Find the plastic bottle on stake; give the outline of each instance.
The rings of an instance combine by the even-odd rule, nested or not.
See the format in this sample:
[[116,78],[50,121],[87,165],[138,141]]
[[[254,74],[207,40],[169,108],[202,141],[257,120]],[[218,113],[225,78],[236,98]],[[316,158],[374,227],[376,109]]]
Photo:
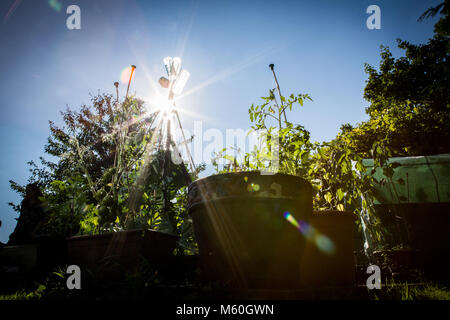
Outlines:
[[182,70],[177,79],[173,87],[173,93],[177,95],[181,94],[190,76],[190,73],[186,70]]

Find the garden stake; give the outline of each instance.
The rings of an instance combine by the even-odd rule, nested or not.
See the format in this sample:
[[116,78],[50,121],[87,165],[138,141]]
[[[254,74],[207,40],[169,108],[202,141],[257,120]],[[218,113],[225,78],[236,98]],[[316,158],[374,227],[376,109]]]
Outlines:
[[[276,83],[280,98],[280,102],[283,107],[283,101],[281,99],[281,94],[279,85],[277,79],[274,69],[274,64],[270,64],[269,66],[272,71]],[[286,113],[285,115],[285,111],[283,108],[283,113],[285,121],[286,122],[287,122]]]
[[131,71],[129,80],[127,89],[125,101],[127,99],[128,95],[128,93],[130,85],[134,71],[136,68],[136,66],[134,65],[131,66]]

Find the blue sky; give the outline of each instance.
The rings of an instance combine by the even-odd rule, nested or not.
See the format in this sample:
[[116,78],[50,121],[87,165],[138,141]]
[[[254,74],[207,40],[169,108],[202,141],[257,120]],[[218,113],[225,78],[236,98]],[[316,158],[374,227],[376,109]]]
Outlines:
[[[291,120],[300,123],[310,130],[313,140],[322,141],[334,138],[343,122],[353,124],[368,119],[363,109],[369,105],[362,97],[366,78],[363,66],[365,62],[377,66],[379,62],[379,48],[381,44],[389,46],[397,57],[402,53],[396,49],[395,39],[400,38],[415,43],[423,43],[431,36],[436,18],[417,23],[417,19],[428,7],[440,4],[440,0],[350,1],[207,1],[195,0],[173,1],[109,1],[105,0],[67,1],[52,1],[60,4],[61,10],[57,10],[46,0],[3,0],[0,4],[0,78],[0,143],[3,154],[0,158],[0,218],[3,222],[0,232],[0,241],[6,242],[14,227],[17,214],[6,204],[10,201],[19,202],[19,197],[9,189],[9,179],[25,184],[29,174],[26,161],[40,159],[49,133],[48,120],[61,124],[59,112],[67,106],[74,108],[89,103],[89,93],[113,92],[113,82],[119,80],[122,70],[133,63],[138,67],[130,90],[145,98],[153,93],[150,79],[156,80],[164,73],[162,60],[166,55],[183,57],[183,66],[192,73],[185,91],[200,87],[179,102],[179,106],[190,112],[181,114],[185,128],[192,130],[194,120],[203,120],[203,128],[249,128],[248,107],[257,102],[275,85],[268,64],[274,63],[282,91],[286,95],[292,93],[308,93],[315,101],[292,113]],[[75,3],[81,8],[81,30],[66,29],[66,7]],[[374,3],[381,8],[381,30],[369,30],[366,26],[366,8]],[[121,94],[125,91],[127,85],[121,84]]]

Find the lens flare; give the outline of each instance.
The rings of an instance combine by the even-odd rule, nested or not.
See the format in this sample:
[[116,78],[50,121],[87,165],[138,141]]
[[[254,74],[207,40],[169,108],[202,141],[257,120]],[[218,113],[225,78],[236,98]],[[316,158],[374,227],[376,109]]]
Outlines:
[[173,102],[169,101],[166,97],[158,93],[156,93],[149,97],[144,98],[144,101],[147,102],[147,109],[148,113],[153,113],[158,112],[160,111],[169,113],[173,110],[175,109]]
[[19,6],[22,1],[23,0],[15,0],[6,14],[3,19],[3,23],[6,24],[9,19]]
[[62,8],[62,4],[57,0],[49,0],[48,3],[51,8],[58,12],[60,12]]
[[334,253],[335,250],[333,242],[327,237],[321,234],[318,234],[315,239],[315,243],[317,246],[321,251],[329,254]]
[[296,219],[288,212],[285,212],[284,214],[284,218],[289,222],[295,227],[300,230],[300,226]]
[[314,228],[314,227],[303,221],[297,221],[290,213],[286,211],[283,215],[286,220],[290,223],[297,229],[298,229],[303,236],[310,242],[315,244],[319,250],[328,255],[332,255],[335,251],[335,247],[333,242],[326,235],[322,234]]
[[247,187],[247,191],[252,192],[257,192],[261,189],[260,188],[259,184],[254,183],[250,183]]

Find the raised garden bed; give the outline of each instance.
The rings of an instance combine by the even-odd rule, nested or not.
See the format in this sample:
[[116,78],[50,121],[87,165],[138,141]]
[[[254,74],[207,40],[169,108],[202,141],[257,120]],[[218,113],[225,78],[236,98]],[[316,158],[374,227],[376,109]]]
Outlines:
[[19,245],[15,246],[6,246],[0,249],[0,266],[4,272],[29,272],[33,270],[37,265],[38,257],[38,245]]
[[75,264],[85,268],[95,269],[115,265],[119,265],[125,270],[136,270],[143,258],[155,265],[161,265],[167,263],[170,259],[179,237],[165,233],[151,230],[140,230],[130,230],[94,235],[75,236],[67,239],[68,253],[68,260],[70,264]]

